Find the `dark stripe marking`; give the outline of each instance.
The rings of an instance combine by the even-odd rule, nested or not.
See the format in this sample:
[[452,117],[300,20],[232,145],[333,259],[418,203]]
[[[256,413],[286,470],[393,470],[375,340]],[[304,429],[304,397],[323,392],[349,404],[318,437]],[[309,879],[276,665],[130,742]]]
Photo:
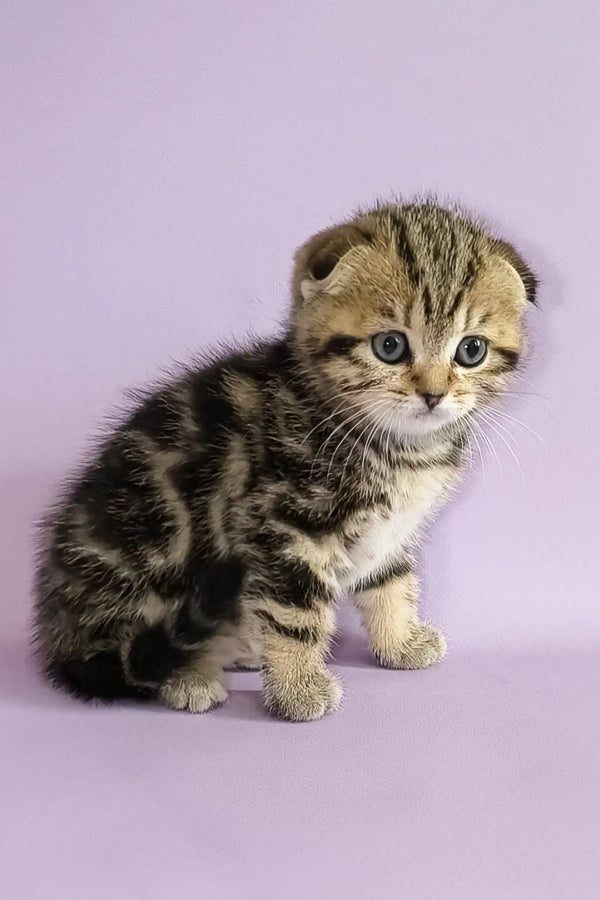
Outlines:
[[316,354],[321,357],[334,356],[348,356],[352,350],[360,342],[358,338],[346,335],[333,335],[327,342],[323,348]]
[[410,244],[405,223],[399,217],[390,211],[390,222],[395,231],[397,253],[401,260],[405,262],[409,276],[416,284],[420,283],[422,275],[414,252]]
[[318,640],[318,636],[317,629],[313,628],[287,626],[277,621],[275,617],[267,611],[261,610],[257,610],[257,615],[265,621],[271,629],[281,636],[306,644],[315,644]]
[[504,369],[507,370],[511,370],[515,369],[519,361],[519,352],[502,347],[497,346],[493,349],[503,358],[505,364]]
[[329,599],[329,593],[326,587],[322,582],[312,571],[307,564],[300,561],[281,560],[274,578],[274,594],[279,602],[285,605],[292,605],[307,609],[312,607],[316,601]]
[[412,572],[411,564],[406,559],[400,559],[387,564],[382,570],[364,578],[359,580],[353,588],[353,592],[359,592],[371,590],[381,587],[393,579],[404,577]]
[[275,517],[283,523],[312,537],[318,537],[322,535],[327,531],[329,522],[329,515],[318,512],[302,509],[295,504],[291,498],[283,498],[277,505],[274,511]]
[[464,298],[465,291],[464,288],[461,288],[456,295],[449,309],[448,314],[449,318],[454,318]]
[[423,288],[422,299],[425,317],[426,321],[431,321],[433,313],[433,307],[431,294],[430,289],[428,285]]

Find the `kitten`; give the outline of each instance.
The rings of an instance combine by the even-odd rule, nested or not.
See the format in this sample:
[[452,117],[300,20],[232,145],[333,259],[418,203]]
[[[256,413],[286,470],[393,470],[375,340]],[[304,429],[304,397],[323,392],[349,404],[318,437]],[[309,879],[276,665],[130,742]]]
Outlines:
[[522,318],[528,301],[535,301],[536,279],[516,251],[458,212],[429,203],[379,206],[312,237],[296,254],[291,312],[285,336],[195,368],[149,395],[100,447],[97,456],[69,486],[44,525],[36,581],[35,640],[49,679],[85,699],[157,698],[171,708],[202,712],[226,699],[225,667],[261,668],[265,703],[271,712],[294,721],[313,720],[339,705],[343,690],[324,662],[333,633],[335,600],[347,593],[359,609],[375,659],[389,668],[416,669],[432,665],[446,654],[444,637],[417,616],[418,588],[412,553],[420,524],[448,497],[457,480],[473,416],[501,392],[519,359],[522,346]]

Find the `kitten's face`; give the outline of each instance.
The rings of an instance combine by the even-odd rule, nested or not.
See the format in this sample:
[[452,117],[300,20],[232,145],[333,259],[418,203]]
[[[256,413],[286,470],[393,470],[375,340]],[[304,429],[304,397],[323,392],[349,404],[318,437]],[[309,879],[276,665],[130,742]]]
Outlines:
[[522,348],[522,318],[528,299],[533,299],[535,279],[511,247],[493,239],[467,219],[432,205],[390,208],[361,216],[352,222],[316,236],[298,253],[295,280],[294,324],[299,345],[307,358],[320,392],[355,417],[350,421],[358,438],[364,419],[400,437],[416,439],[456,423],[501,391],[517,362]]

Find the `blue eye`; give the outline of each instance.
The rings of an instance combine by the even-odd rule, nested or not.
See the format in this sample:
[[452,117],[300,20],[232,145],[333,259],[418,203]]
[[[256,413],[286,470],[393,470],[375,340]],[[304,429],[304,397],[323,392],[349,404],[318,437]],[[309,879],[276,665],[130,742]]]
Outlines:
[[488,345],[485,339],[477,337],[466,337],[460,342],[456,351],[454,359],[462,366],[467,367],[472,367],[482,363],[487,354]]
[[409,352],[409,347],[407,339],[403,333],[395,331],[391,331],[374,335],[371,342],[374,355],[383,362],[390,364],[396,364],[406,359]]

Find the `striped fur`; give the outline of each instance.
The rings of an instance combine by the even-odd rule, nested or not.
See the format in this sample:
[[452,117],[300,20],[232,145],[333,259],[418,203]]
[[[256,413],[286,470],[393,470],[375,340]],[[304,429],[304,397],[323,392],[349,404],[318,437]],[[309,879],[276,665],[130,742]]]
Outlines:
[[[522,351],[521,320],[528,301],[534,299],[535,279],[515,250],[460,213],[429,204],[378,207],[311,238],[296,254],[290,316],[284,336],[191,368],[147,396],[100,447],[93,460],[69,484],[42,526],[36,584],[35,641],[48,677],[85,699],[157,698],[173,708],[203,711],[226,698],[225,669],[237,665],[261,668],[267,708],[286,719],[315,719],[341,702],[341,688],[324,663],[335,625],[334,604],[341,594],[351,595],[361,613],[374,655],[386,667],[421,668],[444,656],[444,638],[417,618],[418,590],[411,557],[421,523],[448,497],[457,480],[473,414],[502,391]],[[391,365],[377,358],[370,343],[373,334],[401,331],[409,346],[403,362]],[[487,357],[475,368],[462,368],[453,358],[459,342],[472,334],[487,341]],[[435,410],[422,401],[435,397]]]

